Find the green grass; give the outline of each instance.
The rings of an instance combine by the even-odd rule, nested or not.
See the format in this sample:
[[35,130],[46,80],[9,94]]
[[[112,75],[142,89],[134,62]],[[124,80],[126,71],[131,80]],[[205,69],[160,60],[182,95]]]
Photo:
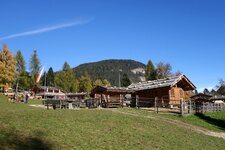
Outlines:
[[121,109],[121,111],[126,112],[132,113],[144,116],[157,116],[174,119],[187,123],[198,126],[214,131],[221,132],[225,132],[225,111],[221,112],[211,112],[203,114],[198,114],[186,116],[183,116],[183,117],[177,114],[162,114],[160,113],[158,114],[151,111],[144,110],[140,109],[136,109],[124,108],[126,109]]
[[42,100],[36,99],[29,99],[28,102],[30,104],[36,104],[41,105],[42,104]]
[[[155,120],[148,119],[140,117],[130,116],[105,110],[99,110],[95,109],[89,110],[85,109],[77,110],[46,110],[44,109],[31,107],[26,104],[9,103],[4,96],[0,95],[0,149],[223,149],[225,146],[225,141],[222,139],[216,138],[195,133],[187,129],[178,127],[175,125]],[[128,109],[124,109],[124,111],[131,111]],[[142,114],[142,111],[137,112]]]
[[200,114],[192,115],[184,117],[177,117],[177,119],[178,119],[187,123],[188,123],[199,126],[206,128],[210,130],[222,132],[225,132],[225,112],[209,112],[211,113]]

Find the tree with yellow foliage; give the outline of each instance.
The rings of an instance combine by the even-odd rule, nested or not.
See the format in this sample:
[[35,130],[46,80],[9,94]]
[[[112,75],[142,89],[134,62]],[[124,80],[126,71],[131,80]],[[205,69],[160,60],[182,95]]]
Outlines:
[[13,55],[13,54],[8,48],[6,44],[3,44],[3,46],[1,50],[0,51],[0,85],[4,86],[6,88],[10,87],[15,79],[16,75],[16,60],[14,56]]

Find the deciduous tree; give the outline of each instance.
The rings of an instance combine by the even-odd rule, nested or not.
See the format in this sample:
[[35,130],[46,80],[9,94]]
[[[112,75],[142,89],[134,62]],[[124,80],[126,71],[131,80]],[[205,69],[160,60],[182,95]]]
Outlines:
[[172,66],[168,63],[159,62],[157,65],[157,72],[156,70],[157,74],[157,78],[160,79],[162,79],[172,76],[171,70],[172,72]]
[[93,88],[97,87],[98,86],[103,86],[102,80],[98,79],[96,80],[95,80],[93,84]]
[[3,44],[3,46],[0,52],[0,84],[3,84],[1,85],[8,87],[6,86],[11,86],[14,80],[15,80],[16,72],[16,59],[13,55],[12,53],[8,48],[6,44]]
[[55,79],[55,84],[56,86],[61,88],[62,89],[67,92],[77,92],[78,90],[79,85],[78,80],[76,80],[73,70],[71,69],[69,64],[66,61],[63,66],[63,67],[62,71],[61,71],[57,73],[56,72]]
[[111,84],[108,80],[104,79],[103,81],[102,79],[103,86],[107,86],[107,87],[111,86]]
[[90,93],[92,89],[91,78],[86,71],[84,76],[81,76],[81,77],[79,81],[79,91],[81,92],[85,92]]

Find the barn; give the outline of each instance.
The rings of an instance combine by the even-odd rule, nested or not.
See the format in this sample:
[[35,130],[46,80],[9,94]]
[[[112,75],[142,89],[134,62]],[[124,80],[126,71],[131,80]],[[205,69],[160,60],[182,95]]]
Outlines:
[[[146,81],[137,83],[134,83],[127,87],[130,90],[136,91],[132,94],[132,97],[138,97],[139,101],[153,101],[154,98],[157,98],[158,102],[159,105],[168,106],[180,105],[180,100],[185,100],[190,99],[190,97],[194,95],[192,91],[196,89],[196,86],[184,75],[179,75],[181,76],[168,77],[168,78],[150,81]],[[148,103],[150,105],[155,103]]]
[[94,88],[91,93],[91,96],[95,98],[98,102],[101,107],[109,108],[116,107],[122,107],[125,99],[125,96],[134,92],[133,90],[129,90],[128,88],[122,87],[112,87],[98,86]]

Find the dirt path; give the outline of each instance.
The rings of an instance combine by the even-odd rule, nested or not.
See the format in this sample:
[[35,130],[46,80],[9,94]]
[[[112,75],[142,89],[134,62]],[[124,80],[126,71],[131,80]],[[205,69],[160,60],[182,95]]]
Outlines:
[[128,112],[124,112],[116,109],[109,109],[114,112],[119,113],[126,115],[138,117],[142,117],[145,118],[158,120],[173,124],[183,128],[186,128],[198,133],[204,134],[210,136],[221,138],[225,139],[225,133],[221,132],[215,132],[201,127],[197,126],[182,122],[183,121],[177,121],[179,120],[172,119],[156,116],[144,116],[137,114]]
[[29,106],[33,107],[46,109],[47,108],[43,105],[33,104],[29,104]]

